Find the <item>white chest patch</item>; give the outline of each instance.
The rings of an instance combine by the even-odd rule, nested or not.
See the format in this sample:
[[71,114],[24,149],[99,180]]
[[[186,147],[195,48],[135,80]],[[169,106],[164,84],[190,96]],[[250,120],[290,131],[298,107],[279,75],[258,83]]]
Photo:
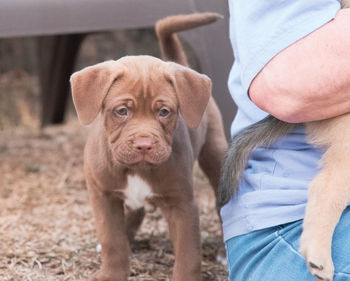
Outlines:
[[152,191],[150,186],[138,176],[128,176],[128,179],[127,186],[123,193],[124,193],[125,199],[125,205],[132,209],[136,209],[141,208],[145,206],[147,202],[146,200],[152,197]]

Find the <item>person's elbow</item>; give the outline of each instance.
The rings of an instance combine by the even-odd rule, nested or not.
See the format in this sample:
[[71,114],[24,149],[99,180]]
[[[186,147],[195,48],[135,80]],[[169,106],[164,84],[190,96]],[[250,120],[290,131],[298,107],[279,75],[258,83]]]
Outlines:
[[309,107],[314,100],[310,94],[311,92],[301,91],[292,85],[278,79],[278,75],[271,75],[272,79],[268,79],[264,74],[257,76],[253,81],[249,89],[249,96],[254,104],[264,111],[281,120],[290,123],[300,123],[309,121],[313,121],[313,117]]

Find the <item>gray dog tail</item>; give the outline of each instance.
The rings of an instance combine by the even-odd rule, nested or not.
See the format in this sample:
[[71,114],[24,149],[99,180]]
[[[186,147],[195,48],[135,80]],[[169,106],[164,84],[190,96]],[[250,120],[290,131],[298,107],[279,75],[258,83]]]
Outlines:
[[262,146],[268,147],[269,146],[280,137],[285,136],[292,128],[294,124],[284,122],[270,115],[260,121],[248,127],[238,134],[233,138],[227,154],[222,168],[220,181],[217,200],[218,200],[217,205],[220,208],[227,203],[234,195],[237,190],[238,192],[239,183],[241,179],[249,157],[255,148]]
[[162,57],[166,61],[172,61],[188,67],[188,62],[187,57],[184,51],[181,43],[176,33],[179,32],[191,29],[214,22],[223,17],[223,16],[217,13],[205,12],[207,13],[197,13],[185,15],[180,15],[170,16],[165,18],[158,21],[157,22],[155,27],[157,36],[159,41]]

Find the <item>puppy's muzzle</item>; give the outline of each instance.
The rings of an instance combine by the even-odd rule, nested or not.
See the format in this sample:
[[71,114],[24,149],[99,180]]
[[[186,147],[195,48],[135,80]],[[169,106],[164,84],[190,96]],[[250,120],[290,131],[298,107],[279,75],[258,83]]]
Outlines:
[[138,151],[140,154],[144,156],[151,152],[154,148],[154,142],[151,138],[147,137],[139,137],[134,140],[133,145],[134,149]]
[[143,163],[154,164],[154,165],[159,164],[160,158],[164,158],[160,156],[164,153],[164,151],[158,141],[157,143],[154,138],[150,136],[138,136],[138,137],[133,138],[131,150],[132,149],[135,156],[134,157],[134,162],[133,164]]
[[165,161],[169,157],[171,152],[171,148],[161,137],[154,134],[148,134],[131,134],[129,137],[125,138],[120,142],[114,144],[114,149],[113,149],[115,158],[118,162],[122,163],[128,166],[130,165],[132,166],[141,164],[142,165],[147,164],[154,165],[158,165]]

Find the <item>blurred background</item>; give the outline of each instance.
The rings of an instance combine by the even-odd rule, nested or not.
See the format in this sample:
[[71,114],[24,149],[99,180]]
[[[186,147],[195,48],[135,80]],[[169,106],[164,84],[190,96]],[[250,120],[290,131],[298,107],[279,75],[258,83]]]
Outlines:
[[[29,280],[41,281],[62,280],[85,280],[100,267],[100,258],[97,246],[93,216],[88,200],[82,166],[82,153],[87,133],[87,129],[79,124],[72,104],[68,80],[71,73],[86,66],[110,59],[117,59],[126,55],[145,55],[160,56],[157,40],[153,28],[155,21],[167,15],[205,11],[214,11],[225,15],[225,19],[208,26],[181,33],[191,66],[197,70],[210,76],[213,81],[213,94],[223,114],[227,136],[235,109],[227,90],[226,81],[233,58],[228,36],[228,13],[227,2],[222,0],[127,0],[51,0],[1,0],[0,5],[0,280],[8,281]],[[167,226],[158,210],[147,215],[132,249],[130,280],[170,280],[174,259],[172,247],[168,237]],[[215,210],[215,199],[208,181],[197,166],[194,173],[195,191],[200,208],[203,257],[203,277],[204,281],[227,280],[226,267],[215,260],[220,243],[220,223]]]
[[[23,126],[31,128],[38,128],[41,124],[41,107],[40,86],[38,61],[41,57],[38,53],[38,37],[18,37],[12,38],[0,39],[0,130],[18,126]],[[160,57],[160,53],[155,33],[152,27],[142,29],[122,30],[111,32],[102,32],[91,34],[84,39],[79,50],[74,68],[76,70],[82,69],[83,67],[107,60],[112,59],[117,59],[126,55],[133,55],[148,54],[153,56]],[[69,95],[67,109],[67,119],[75,118],[75,112]],[[198,68],[198,64],[194,56],[192,56],[192,64]],[[188,47],[190,58],[191,52]]]

